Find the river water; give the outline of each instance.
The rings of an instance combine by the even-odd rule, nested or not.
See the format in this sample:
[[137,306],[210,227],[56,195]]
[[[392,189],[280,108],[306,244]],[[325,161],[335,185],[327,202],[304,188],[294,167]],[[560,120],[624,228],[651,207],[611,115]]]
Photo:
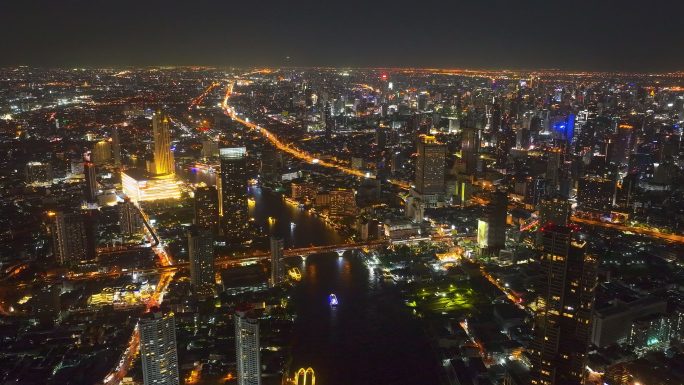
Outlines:
[[[439,384],[438,374],[441,370],[418,321],[411,316],[404,305],[401,292],[393,283],[379,281],[360,258],[348,254],[341,257],[333,253],[308,256],[305,260],[295,258],[287,262],[298,266],[302,274],[302,280],[296,286],[292,296],[297,316],[294,326],[291,374],[300,368],[313,368],[317,382],[323,385],[378,384],[426,384]],[[322,220],[298,209],[282,199],[281,195],[259,188],[251,188],[249,194],[256,202],[250,205],[250,216],[269,233],[284,236],[286,247],[303,247],[346,243],[344,239]],[[179,177],[192,183],[215,184],[215,175],[177,169]],[[332,292],[338,297],[339,305],[332,309],[327,298]],[[269,217],[275,218],[275,223],[269,222]]]

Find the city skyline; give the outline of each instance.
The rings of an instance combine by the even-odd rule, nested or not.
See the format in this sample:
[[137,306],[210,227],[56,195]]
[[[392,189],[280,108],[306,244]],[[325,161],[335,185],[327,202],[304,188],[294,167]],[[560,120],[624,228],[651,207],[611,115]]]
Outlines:
[[684,383],[684,280],[684,76],[678,74],[645,75],[562,71],[503,71],[310,68],[273,66],[266,68],[196,67],[135,67],[83,69],[0,67],[0,311],[6,332],[0,340],[0,382],[54,385],[150,385],[154,383],[300,385],[316,379],[323,385],[488,383],[499,385],[655,385]]

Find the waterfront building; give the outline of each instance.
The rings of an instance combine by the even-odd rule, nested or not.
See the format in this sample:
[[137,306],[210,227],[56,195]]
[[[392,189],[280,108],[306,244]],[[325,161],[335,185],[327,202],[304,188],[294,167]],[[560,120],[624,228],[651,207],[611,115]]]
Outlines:
[[221,226],[224,235],[232,244],[239,244],[245,241],[248,235],[249,226],[248,219],[247,184],[248,184],[246,150],[243,146],[236,148],[224,148],[220,149],[220,156],[221,168],[220,177],[221,209],[222,213]]
[[162,175],[175,173],[175,167],[173,151],[172,152],[170,137],[169,120],[166,114],[158,113],[153,116],[154,155],[155,174]]
[[161,199],[179,199],[181,195],[179,187],[174,174],[156,175],[151,175],[143,170],[135,169],[130,169],[121,172],[122,180],[122,184],[125,195],[135,202],[156,200]]

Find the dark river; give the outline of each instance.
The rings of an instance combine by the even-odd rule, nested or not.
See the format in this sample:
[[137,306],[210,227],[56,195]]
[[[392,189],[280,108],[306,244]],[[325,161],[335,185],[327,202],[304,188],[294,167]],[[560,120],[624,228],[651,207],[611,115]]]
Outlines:
[[[293,360],[290,372],[291,376],[300,368],[313,368],[317,383],[325,385],[371,384],[378,385],[419,384],[424,385],[439,384],[438,374],[441,370],[418,321],[411,316],[404,305],[401,293],[394,284],[381,282],[359,257],[353,256],[340,257],[335,253],[309,256],[305,261],[295,258],[288,262],[298,266],[302,274],[302,280],[295,288],[292,300],[297,312],[294,330]],[[285,238],[286,247],[300,247],[346,243],[345,239],[320,219],[300,210],[283,200],[281,196],[270,191],[253,187],[248,193],[256,202],[250,205],[250,216],[270,234],[277,233]],[[215,184],[215,175],[177,169],[179,177],[193,183]],[[332,309],[327,298],[332,292],[338,297],[339,305]],[[268,217],[274,217],[276,222],[270,225]]]

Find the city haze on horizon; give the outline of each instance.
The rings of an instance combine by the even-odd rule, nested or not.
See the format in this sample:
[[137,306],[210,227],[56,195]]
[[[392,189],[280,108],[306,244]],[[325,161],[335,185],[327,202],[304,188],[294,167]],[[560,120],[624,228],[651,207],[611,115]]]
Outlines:
[[684,52],[676,49],[677,15],[684,11],[684,4],[672,2],[659,8],[668,11],[652,15],[657,22],[639,21],[644,9],[642,2],[628,1],[617,5],[577,2],[571,6],[534,1],[525,4],[493,1],[473,3],[451,3],[430,7],[410,7],[408,3],[388,2],[331,4],[306,1],[297,4],[265,1],[256,5],[246,4],[187,3],[176,1],[150,1],[141,6],[130,1],[112,3],[27,1],[0,4],[0,14],[11,16],[0,27],[0,34],[11,37],[0,42],[0,49],[7,54],[0,58],[0,66],[89,67],[172,65],[311,67],[495,68],[557,68],[563,70],[651,73],[681,71]]

